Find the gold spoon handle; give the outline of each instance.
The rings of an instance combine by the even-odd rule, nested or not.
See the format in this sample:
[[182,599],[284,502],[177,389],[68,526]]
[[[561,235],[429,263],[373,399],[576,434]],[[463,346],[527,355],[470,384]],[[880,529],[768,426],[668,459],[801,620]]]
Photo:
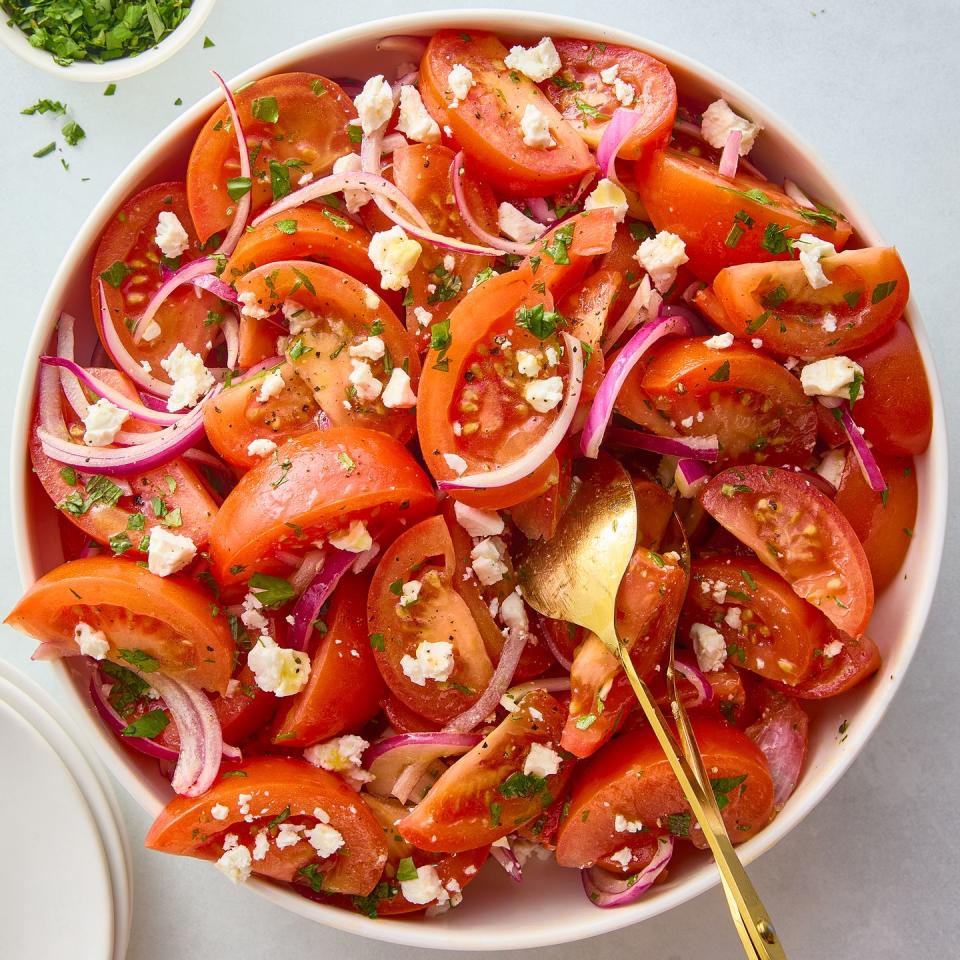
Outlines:
[[[621,665],[640,704],[658,740],[713,853],[726,890],[733,899],[752,950],[746,955],[764,960],[786,960],[786,956],[767,912],[737,855],[728,836],[716,805],[711,803],[705,789],[683,755],[648,687],[638,676],[628,655],[621,655]],[[614,650],[619,648],[619,640],[613,637]]]

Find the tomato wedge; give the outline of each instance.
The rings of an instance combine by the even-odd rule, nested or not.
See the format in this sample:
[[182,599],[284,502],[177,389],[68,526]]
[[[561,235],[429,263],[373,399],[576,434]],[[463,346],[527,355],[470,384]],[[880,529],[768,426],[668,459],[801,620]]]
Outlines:
[[[684,795],[653,732],[647,729],[620,736],[598,755],[578,768],[572,787],[568,812],[560,826],[555,857],[562,867],[587,867],[627,845],[631,836],[615,830],[616,815],[642,823],[646,831],[695,839],[699,833]],[[744,733],[713,718],[697,717],[690,720],[725,823],[734,843],[743,842],[768,823],[773,812],[773,785],[765,758],[757,746]]]
[[[170,801],[151,826],[144,842],[148,849],[214,861],[223,854],[225,834],[235,834],[240,844],[251,848],[255,835],[264,830],[270,842],[265,859],[251,862],[254,871],[283,881],[319,885],[328,892],[364,896],[375,888],[387,859],[387,850],[380,825],[361,797],[339,777],[298,759],[260,756],[231,769],[232,776],[222,778],[201,797],[177,797]],[[320,808],[329,818],[330,826],[339,832],[345,842],[338,852],[323,860],[305,839],[281,850],[274,845],[280,823],[299,823],[310,829],[319,822],[314,811]],[[213,819],[210,808],[219,805],[228,808],[223,820]]]
[[773,184],[742,172],[732,179],[720,176],[715,165],[709,160],[672,150],[654,153],[637,165],[637,191],[656,229],[674,232],[685,241],[690,268],[702,281],[711,282],[720,270],[731,265],[790,258],[787,239],[810,233],[830,242],[840,251],[852,233],[852,226],[838,213],[812,211],[798,205]]
[[[425,105],[442,128],[446,126],[452,130],[452,137],[502,192],[515,197],[550,194],[578,183],[595,165],[592,155],[580,136],[560,114],[534,83],[517,71],[508,71],[502,63],[509,50],[490,33],[441,30],[433,35],[420,63],[420,85]],[[545,115],[555,146],[548,149],[526,145],[520,126],[521,117],[529,104]],[[456,101],[448,82],[449,73],[458,63],[472,72],[474,82],[462,103]]]
[[296,437],[278,450],[275,456],[251,469],[230,493],[216,515],[211,533],[211,554],[217,580],[225,586],[247,580],[254,571],[277,572],[283,568],[275,556],[276,550],[304,551],[318,538],[347,527],[352,519],[364,519],[374,539],[389,540],[403,524],[415,523],[434,508],[435,496],[430,482],[408,451],[386,434],[355,428],[333,428]]
[[73,635],[80,621],[104,633],[111,646],[107,658],[122,665],[138,667],[144,674],[155,670],[204,689],[224,693],[232,672],[235,646],[225,619],[211,615],[209,596],[187,581],[156,576],[138,564],[105,557],[93,557],[63,563],[33,584],[4,622],[69,656],[80,654]]
[[865,630],[873,610],[874,588],[866,555],[851,525],[834,503],[809,482],[792,472],[772,467],[745,466],[726,470],[714,477],[701,492],[701,501],[714,519],[755,552],[760,561],[787,580],[796,594],[816,606],[838,628],[851,636],[859,636]]
[[818,658],[817,667],[808,678],[795,686],[776,685],[781,691],[798,698],[813,700],[837,696],[852,689],[877,672],[882,662],[879,650],[870,636],[851,637],[835,632],[830,641],[840,644],[840,651],[832,657],[822,656]]
[[820,289],[811,288],[800,261],[746,264],[727,267],[716,276],[712,287],[723,309],[710,315],[721,327],[739,337],[761,337],[765,349],[779,355],[812,360],[848,353],[874,342],[888,332],[902,314],[909,296],[909,279],[895,248],[869,248],[844,251],[822,261],[823,272],[831,283]]
[[[357,113],[350,99],[334,81],[309,72],[272,75],[249,84],[234,94],[251,159],[252,216],[295,189],[302,178],[310,174],[319,177],[330,172],[335,159],[353,150],[346,126]],[[205,241],[230,227],[242,185],[235,182],[241,173],[236,137],[225,102],[211,115],[196,138],[187,166],[187,189],[190,211],[199,236]]]
[[398,832],[407,841],[424,850],[454,852],[487,845],[508,834],[549,808],[562,789],[572,768],[570,761],[562,760],[556,773],[542,776],[523,771],[534,744],[551,749],[558,741],[562,729],[563,709],[545,690],[530,691],[519,703],[517,711],[508,715],[479,745],[460,758],[444,773],[414,810],[397,825]]

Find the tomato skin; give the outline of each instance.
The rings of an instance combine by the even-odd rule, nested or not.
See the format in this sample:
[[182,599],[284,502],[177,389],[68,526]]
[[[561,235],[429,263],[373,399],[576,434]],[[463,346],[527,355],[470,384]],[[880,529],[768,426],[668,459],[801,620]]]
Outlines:
[[[690,269],[701,279],[710,283],[721,269],[735,264],[763,262],[790,258],[788,253],[772,254],[762,244],[767,227],[772,223],[784,227],[786,236],[794,239],[807,232],[830,242],[839,250],[844,247],[852,232],[850,224],[839,215],[836,227],[803,218],[802,209],[773,184],[742,172],[732,179],[721,177],[714,164],[704,159],[668,149],[641,160],[637,167],[637,191],[657,231],[666,230],[678,235],[685,241]],[[727,246],[726,241],[736,222],[735,215],[743,209],[755,224],[744,231],[735,246]],[[749,190],[760,190],[771,202],[759,203],[741,195]]]
[[[831,283],[817,291],[809,285],[800,262],[742,264],[722,269],[714,279],[713,290],[722,309],[711,313],[715,322],[738,337],[758,337],[763,339],[764,348],[780,356],[795,356],[805,360],[815,360],[860,349],[884,336],[901,316],[909,296],[909,279],[895,248],[866,248],[844,251],[822,261],[823,270]],[[873,303],[874,291],[881,292],[880,284],[894,284],[891,293]],[[829,311],[836,319],[833,330],[825,329],[823,319]],[[774,298],[780,305],[771,306],[770,296],[781,290]]]
[[368,579],[349,575],[338,584],[325,619],[327,627],[312,655],[310,676],[305,689],[289,699],[289,706],[277,725],[272,737],[274,744],[284,747],[305,747],[360,728],[377,713],[385,688],[372,653],[367,627],[366,606]]
[[754,551],[760,561],[787,580],[797,594],[817,606],[836,627],[852,636],[861,635],[868,624],[874,605],[874,589],[866,555],[850,523],[832,501],[806,480],[787,470],[753,465],[728,469],[714,477],[701,491],[700,501],[718,522]]
[[[272,75],[256,81],[235,92],[234,99],[252,157],[251,215],[256,215],[272,202],[272,171],[267,173],[270,160],[282,164],[291,159],[300,162],[294,167],[285,166],[291,181],[291,190],[296,188],[298,179],[306,173],[322,176],[330,172],[334,160],[352,150],[347,130],[348,121],[357,116],[352,101],[335,82],[312,73],[288,73]],[[225,102],[209,118],[199,133],[192,149],[187,168],[187,189],[190,211],[198,233],[204,241],[215,233],[229,228],[237,202],[227,192],[227,180],[240,175],[238,148],[228,109]],[[276,98],[279,115],[276,123],[267,123],[254,117],[252,111],[254,100],[267,97]]]
[[120,650],[140,650],[156,660],[160,671],[178,680],[223,694],[232,672],[235,645],[224,617],[212,617],[209,596],[191,583],[175,577],[159,578],[138,564],[118,558],[100,556],[66,562],[38,579],[27,591],[4,622],[42,642],[54,644],[68,656],[80,654],[73,637],[76,624],[81,621],[104,631],[111,645],[107,658],[125,667],[131,664],[121,656]]
[[851,637],[835,631],[830,639],[842,642],[842,648],[839,654],[829,659],[821,658],[817,669],[806,679],[792,688],[782,684],[773,684],[776,688],[790,696],[808,700],[822,699],[840,695],[852,689],[877,672],[883,662],[875,643],[866,635]]
[[[664,754],[651,730],[645,729],[620,736],[589,761],[579,766],[574,776],[568,813],[559,828],[556,853],[560,866],[585,867],[604,858],[625,844],[625,834],[615,832],[614,823],[617,813],[666,834],[668,815],[688,813],[690,808]],[[707,769],[717,779],[745,776],[742,786],[731,790],[721,814],[735,844],[747,839],[768,823],[773,811],[773,786],[764,756],[756,745],[741,731],[713,718],[697,717],[690,720]],[[691,823],[690,838],[696,836]]]
[[[442,128],[447,126],[453,131],[452,138],[481,170],[488,181],[497,184],[499,191],[509,196],[549,195],[576,183],[595,166],[593,157],[581,138],[532,81],[517,72],[506,71],[502,61],[508,54],[507,48],[492,34],[476,32],[467,35],[451,30],[440,30],[432,36],[420,64],[420,89],[427,109]],[[526,146],[520,131],[520,119],[527,104],[532,104],[546,116],[556,146],[547,150]],[[472,71],[475,82],[462,104],[451,109],[452,96],[446,79],[455,64],[462,64]]]
[[918,497],[917,481],[912,458],[896,458],[874,453],[887,485],[886,496],[872,490],[867,484],[853,452],[849,450],[834,502],[850,522],[862,544],[871,570],[875,591],[879,594],[894,580],[908,551],[917,513]]
[[217,581],[226,586],[248,580],[255,570],[269,572],[281,569],[273,551],[299,548],[295,526],[306,533],[305,543],[348,525],[350,518],[365,517],[374,538],[390,538],[402,524],[415,523],[434,508],[436,500],[429,480],[407,450],[386,434],[357,428],[331,428],[292,439],[277,451],[276,462],[272,458],[252,468],[229,494],[216,515],[211,533],[211,554]]
[[[457,760],[436,782],[427,795],[396,827],[403,838],[421,849],[431,851],[456,852],[486,845],[516,830],[520,824],[532,819],[549,806],[560,793],[572,768],[569,761],[563,762],[556,774],[547,777],[544,788],[529,796],[504,795],[499,789],[509,777],[522,771],[531,743],[557,744],[562,729],[563,711],[559,703],[544,690],[530,691],[520,702],[518,711],[511,714],[475,748]],[[491,804],[499,804],[499,816],[491,813]]]
[[629,107],[642,117],[617,155],[624,160],[635,160],[647,151],[664,146],[670,138],[677,107],[676,84],[669,70],[662,62],[643,52],[633,48],[609,44],[591,44],[579,39],[563,38],[554,41],[562,65],[558,77],[573,83],[561,86],[548,80],[541,84],[541,89],[562,114],[574,127],[587,144],[596,149],[609,122],[583,114],[576,101],[585,101],[609,118],[621,105],[614,94],[612,85],[601,83],[600,72],[614,65],[618,66],[618,78],[634,87],[637,99]]
[[160,363],[179,342],[204,357],[210,352],[206,342],[211,341],[211,328],[203,324],[209,311],[223,311],[221,301],[211,293],[186,285],[173,292],[154,317],[162,330],[156,339],[135,344],[126,321],[138,319],[163,281],[162,253],[154,240],[159,212],[174,212],[187,233],[190,246],[179,259],[183,265],[203,255],[187,205],[185,187],[182,182],[164,182],[146,188],[130,197],[104,230],[93,261],[90,287],[92,315],[102,342],[103,336],[100,294],[101,274],[120,261],[130,271],[118,288],[103,280],[103,287],[109,313],[119,339],[135,359],[150,361],[154,377],[165,381],[169,380]]
[[[729,660],[736,667],[749,670],[769,679],[795,685],[811,672],[815,650],[826,645],[831,627],[830,622],[811,605],[798,597],[787,582],[752,557],[719,556],[695,558],[691,564],[691,584],[680,620],[679,637],[688,639],[693,623],[708,624],[722,633],[729,649],[734,650]],[[740,609],[740,627],[732,627],[725,618],[733,607]],[[718,603],[712,597],[719,583],[726,584],[724,603]]]
[[[231,770],[242,771],[246,776],[222,777],[202,797],[174,797],[153,823],[143,843],[148,849],[215,861],[222,854],[222,838],[226,833],[251,831],[277,817],[288,807],[291,818],[313,820],[312,811],[318,806],[329,814],[331,825],[342,834],[349,856],[337,854],[330,858],[332,868],[323,873],[323,888],[334,893],[366,895],[375,887],[387,858],[387,849],[379,823],[361,797],[339,777],[295,758],[259,757],[244,762]],[[313,848],[303,842],[297,844],[289,858],[280,857],[272,844],[266,861],[253,861],[253,870],[288,882],[296,879],[298,867],[315,859]],[[249,809],[255,811],[253,825],[249,829],[240,811],[239,794],[250,794]],[[230,810],[224,821],[213,820],[209,809],[219,803]]]
[[[468,708],[486,688],[493,671],[482,636],[467,605],[454,586],[459,575],[449,531],[442,517],[432,517],[403,532],[380,560],[370,586],[367,613],[370,634],[381,635],[382,648],[374,651],[375,662],[391,692],[411,710],[433,721],[448,721]],[[401,660],[404,655],[415,657],[418,645],[423,640],[453,642],[455,667],[447,682],[428,681],[422,686],[414,683],[402,669]],[[407,608],[400,608],[398,586],[412,579],[422,581],[421,599]],[[442,558],[442,566],[429,563],[436,557]],[[460,687],[474,692],[465,693]]]
[[862,351],[851,354],[851,358],[861,365],[864,371],[865,393],[855,404],[854,417],[877,452],[897,456],[918,456],[926,450],[930,441],[933,415],[931,394],[922,358],[915,338],[905,319],[900,319],[886,337]]

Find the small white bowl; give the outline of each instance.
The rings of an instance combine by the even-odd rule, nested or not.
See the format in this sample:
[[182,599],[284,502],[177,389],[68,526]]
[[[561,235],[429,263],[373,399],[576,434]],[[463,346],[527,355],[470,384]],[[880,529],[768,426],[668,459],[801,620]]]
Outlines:
[[25,35],[17,26],[6,26],[6,16],[0,26],[0,41],[23,60],[35,67],[64,79],[82,82],[105,83],[120,81],[147,71],[166,60],[182,48],[198,31],[212,10],[216,0],[193,0],[190,11],[181,24],[159,43],[137,55],[104,62],[100,64],[84,61],[78,61],[66,67],[58,65],[49,51],[32,46]]
[[[632,905],[610,910],[597,909],[584,897],[578,873],[534,860],[525,867],[525,883],[514,887],[495,868],[486,868],[469,889],[462,907],[430,920],[372,919],[305,899],[290,889],[253,877],[248,886],[277,905],[319,923],[376,940],[440,950],[504,950],[539,947],[580,940],[631,925],[683,903],[717,883],[717,870],[707,856],[686,858],[671,871],[669,880]],[[947,448],[942,399],[927,338],[913,302],[906,310],[926,365],[933,400],[934,426],[930,449],[916,460],[920,507],[906,565],[910,579],[899,578],[879,600],[870,630],[884,657],[883,669],[871,680],[846,696],[809,706],[814,717],[808,761],[797,790],[773,823],[737,849],[747,864],[775,845],[823,799],[865,745],[892,699],[920,639],[939,573],[947,513]],[[381,20],[313,39],[267,60],[234,79],[234,86],[277,72],[306,69],[334,76],[363,77],[392,70],[406,55],[375,52],[377,39],[391,35],[426,35],[445,27],[487,29],[506,37],[569,36],[634,46],[667,62],[681,90],[706,102],[720,95],[766,128],[751,158],[775,179],[788,175],[815,196],[844,210],[865,246],[884,242],[851,193],[839,185],[816,154],[761,102],[719,74],[678,53],[622,30],[535,11],[435,11]],[[213,92],[170,125],[141,151],[101,200],[75,238],[51,284],[31,340],[18,397],[11,439],[13,529],[21,578],[26,586],[62,560],[55,515],[38,483],[31,481],[27,447],[32,421],[39,356],[48,343],[60,311],[89,316],[89,269],[100,232],[125,199],[146,183],[182,176],[194,136],[223,96]],[[128,752],[100,721],[89,701],[85,671],[77,659],[55,663],[63,699],[110,769],[150,816],[156,816],[171,796],[169,784],[159,775],[156,763]],[[837,736],[840,723],[847,722],[845,737]],[[209,883],[224,882],[212,869]]]

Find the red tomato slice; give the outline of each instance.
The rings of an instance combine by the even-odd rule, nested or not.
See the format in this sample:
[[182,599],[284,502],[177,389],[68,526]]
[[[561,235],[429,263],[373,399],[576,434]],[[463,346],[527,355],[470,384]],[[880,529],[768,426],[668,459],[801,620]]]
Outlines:
[[679,635],[686,641],[695,622],[712,626],[724,636],[731,664],[794,686],[811,672],[815,650],[826,645],[831,627],[829,621],[809,604],[800,599],[785,580],[770,571],[756,559],[749,557],[712,556],[695,559],[691,565],[691,584],[680,620]]
[[822,261],[823,270],[831,284],[815,291],[810,285],[799,261],[745,264],[724,268],[716,277],[712,287],[723,309],[709,314],[715,322],[738,337],[763,339],[764,348],[780,356],[794,356],[810,360],[845,354],[878,340],[891,329],[905,308],[909,295],[909,280],[895,248],[868,248],[844,251]]
[[391,693],[388,689],[381,702],[381,706],[389,724],[401,733],[438,731],[442,726],[438,722],[427,719],[409,708],[405,703]]
[[[425,105],[439,124],[452,130],[452,138],[482,170],[489,182],[496,183],[500,191],[515,197],[551,194],[579,182],[584,175],[595,168],[593,157],[581,138],[532,81],[516,71],[508,71],[502,63],[508,49],[492,34],[443,30],[433,34],[420,65],[420,85]],[[528,104],[544,113],[556,146],[547,149],[527,146],[519,123]],[[454,107],[455,99],[448,82],[450,72],[458,63],[472,72],[474,82],[463,102]]]
[[755,553],[764,564],[787,580],[796,594],[818,607],[835,626],[851,636],[858,636],[865,630],[873,610],[874,590],[866,555],[850,523],[832,501],[806,480],[789,471],[771,467],[746,466],[725,470],[710,481],[701,493],[701,501],[715,519]]
[[109,659],[125,666],[135,666],[145,673],[156,670],[187,683],[223,694],[231,675],[235,646],[224,618],[212,616],[209,596],[185,580],[157,577],[141,565],[116,558],[94,557],[64,563],[34,582],[4,622],[44,643],[54,644],[68,656],[80,654],[73,635],[79,622],[104,632],[110,644]]
[[[454,578],[459,577],[449,532],[442,517],[432,517],[404,532],[380,561],[371,583],[367,614],[376,663],[391,692],[412,710],[431,720],[446,722],[462,712],[479,697],[489,682],[493,669],[481,634],[467,605],[454,586]],[[416,659],[418,646],[424,642],[450,642],[453,646],[454,669],[445,681],[429,680],[417,685],[403,669],[402,660],[406,657]],[[419,599],[408,607],[400,604],[402,585],[413,580],[421,583]]]
[[[704,339],[671,339],[656,345],[645,360],[632,371],[618,397],[616,410],[664,436],[676,431],[685,436],[717,435],[720,445],[721,462],[791,463],[806,459],[816,440],[816,417],[813,401],[803,393],[799,380],[774,361],[746,345],[736,344],[720,351],[706,346]],[[651,416],[651,404],[661,417]]]
[[866,349],[850,356],[864,369],[865,393],[855,404],[854,417],[876,452],[897,456],[912,456],[922,454],[929,445],[932,427],[932,400],[923,361],[915,338],[906,320],[900,319],[887,336]]
[[435,507],[435,495],[428,479],[406,449],[384,433],[354,428],[333,428],[294,438],[278,450],[276,456],[250,470],[227,497],[216,515],[211,533],[211,555],[217,579],[223,586],[246,581],[255,570],[275,573],[283,569],[275,551],[302,551],[318,538],[348,527],[351,519],[364,519],[373,538],[388,541],[404,523],[415,523]]
[[[146,188],[128,199],[104,230],[94,258],[91,274],[91,310],[101,341],[103,337],[99,288],[102,279],[108,308],[119,338],[136,361],[149,361],[154,376],[161,380],[169,380],[159,363],[179,343],[206,358],[213,328],[205,322],[210,312],[221,313],[225,309],[219,298],[206,291],[200,291],[188,284],[174,291],[154,316],[162,331],[155,339],[134,344],[131,331],[164,280],[163,269],[186,263],[205,255],[188,210],[184,183],[166,182]],[[174,212],[188,235],[190,244],[186,252],[174,261],[166,260],[155,241],[159,213]]]
[[560,793],[573,766],[568,760],[562,761],[557,773],[543,777],[522,772],[533,743],[552,748],[558,742],[562,728],[563,712],[559,703],[543,690],[533,690],[520,701],[518,711],[510,714],[480,744],[449,767],[414,810],[397,825],[398,832],[407,841],[424,850],[455,852],[487,845],[510,833],[548,808]]
[[657,231],[666,230],[679,235],[685,242],[690,267],[700,279],[710,283],[720,270],[731,265],[790,258],[784,238],[796,238],[806,232],[831,242],[839,250],[844,247],[852,232],[850,224],[839,214],[813,212],[799,206],[773,184],[744,173],[731,179],[720,176],[715,165],[707,160],[672,150],[655,153],[637,166],[637,191]]
[[910,544],[916,518],[918,499],[917,481],[912,458],[896,458],[874,453],[887,485],[885,493],[874,492],[867,484],[854,454],[849,450],[834,502],[850,522],[863,546],[871,570],[875,592],[880,593],[893,581],[902,565]]
[[837,696],[852,689],[877,672],[882,662],[878,647],[868,636],[850,637],[835,631],[830,640],[841,643],[840,652],[833,657],[819,656],[816,670],[805,680],[796,686],[776,685],[781,691],[797,698],[813,700]]
[[334,426],[353,426],[381,430],[405,443],[414,434],[414,412],[410,409],[386,409],[381,396],[371,400],[363,398],[350,380],[354,359],[350,352],[372,336],[381,337],[385,351],[380,359],[367,361],[373,375],[384,385],[396,365],[407,370],[412,390],[416,393],[420,376],[420,361],[414,340],[387,305],[361,282],[332,267],[303,261],[285,261],[257,267],[236,281],[239,297],[252,297],[258,308],[273,314],[288,302],[317,316],[316,322],[289,340],[286,357],[312,394],[314,400]]
[[[618,153],[618,157],[634,161],[647,150],[664,146],[670,137],[677,108],[676,84],[666,65],[647,54],[633,48],[603,43],[589,43],[584,40],[565,38],[554,41],[562,66],[558,74],[539,85],[546,95],[590,147],[596,149],[614,112],[623,105],[641,115],[629,138]],[[616,78],[633,89],[633,97],[626,104],[617,98],[614,84],[602,81],[601,72],[617,66]]]
[[310,677],[305,688],[289,700],[289,706],[273,734],[273,743],[285,747],[305,747],[360,728],[377,713],[385,688],[375,661],[367,627],[366,607],[368,579],[348,575],[337,587],[319,633],[319,643],[312,655]]
[[[248,85],[234,94],[250,155],[253,216],[296,188],[300,179],[309,173],[319,177],[329,173],[335,159],[353,150],[346,126],[357,114],[351,100],[335,82],[310,72],[271,75]],[[198,134],[187,167],[187,190],[191,214],[198,233],[204,240],[230,227],[237,201],[229,192],[229,182],[240,175],[239,154],[226,103],[215,111]]]
[[[320,885],[329,892],[366,896],[376,887],[388,854],[380,825],[361,797],[337,776],[293,758],[258,757],[231,769],[232,776],[222,778],[201,797],[177,797],[170,801],[152,825],[144,841],[146,848],[172,854],[210,860],[221,858],[225,834],[236,834],[241,845],[250,847],[257,832],[265,829],[271,842],[265,860],[252,860],[253,871],[284,881]],[[345,840],[341,850],[322,861],[306,840],[279,851],[272,841],[277,838],[279,822],[300,823],[310,829],[318,823],[314,811],[318,808],[326,813],[332,826]],[[218,804],[229,809],[224,820],[213,819],[210,810]],[[252,820],[246,819],[242,810],[247,809]]]
[[[648,729],[623,735],[578,769],[572,788],[568,812],[558,833],[556,854],[559,865],[579,868],[594,864],[626,845],[626,835],[615,830],[616,815],[643,823],[647,831],[694,838],[697,832],[684,795],[654,734]],[[773,811],[773,786],[765,758],[755,744],[740,731],[716,720],[698,716],[691,721],[716,797],[725,797],[721,812],[733,843],[743,842],[768,823]]]

